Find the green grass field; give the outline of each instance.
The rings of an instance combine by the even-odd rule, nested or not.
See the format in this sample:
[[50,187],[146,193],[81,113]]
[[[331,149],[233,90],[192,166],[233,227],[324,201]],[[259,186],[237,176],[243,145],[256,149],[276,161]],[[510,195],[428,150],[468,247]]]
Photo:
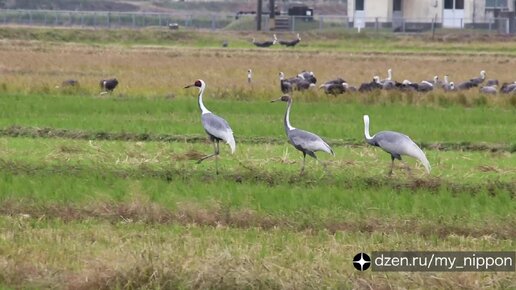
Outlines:
[[[385,65],[390,56],[398,58],[399,74],[417,74],[412,62],[418,54],[417,46],[406,56],[398,42],[418,43],[419,39],[369,41],[366,36],[358,40],[384,52],[380,59],[329,51],[333,44],[342,49],[329,32],[299,52],[279,49],[273,52],[275,64],[256,72],[256,81],[251,88],[244,82],[228,86],[226,78],[238,78],[251,62],[258,69],[267,55],[242,46],[230,53],[199,49],[214,46],[222,36],[243,37],[238,33],[216,34],[204,45],[205,32],[194,33],[177,49],[145,35],[155,47],[149,50],[147,41],[128,35],[126,40],[111,30],[103,41],[90,31],[79,31],[75,38],[49,39],[48,31],[19,28],[1,28],[4,37],[1,66],[6,78],[0,83],[0,239],[0,289],[398,289],[402,288],[433,289],[516,289],[514,272],[444,272],[388,273],[355,271],[351,261],[356,252],[389,251],[514,251],[516,239],[516,105],[510,96],[482,96],[476,91],[448,94],[439,91],[424,95],[387,92],[330,97],[318,92],[295,94],[291,117],[293,126],[318,133],[332,146],[337,156],[317,153],[326,168],[308,158],[305,174],[299,175],[303,155],[287,143],[283,125],[284,103],[269,103],[279,96],[276,72],[284,66],[293,71],[305,65],[303,57],[309,56],[324,79],[332,75],[330,59],[336,55],[355,83],[371,73],[361,69],[370,65]],[[398,130],[412,137],[424,150],[432,166],[432,174],[426,174],[420,162],[404,157],[412,172],[411,176],[398,161],[391,177],[386,176],[391,162],[388,154],[363,142],[363,113],[371,116],[371,131]],[[211,79],[204,100],[208,108],[226,119],[233,128],[238,148],[233,156],[223,143],[218,161],[220,174],[216,176],[214,158],[197,165],[195,161],[213,150],[202,129],[195,90],[181,89],[191,81],[207,75]],[[477,60],[463,65],[447,61],[448,57],[425,52],[420,54],[426,66],[421,78],[442,67],[465,79],[471,73],[464,68],[488,67],[489,72],[501,74],[515,45],[496,43],[486,55],[479,45],[431,43],[443,52],[467,46],[470,54],[483,51]],[[122,75],[121,87],[111,95],[99,96],[97,86],[98,70]],[[53,87],[69,74],[82,76],[80,90],[63,90]],[[215,55],[224,73],[214,76],[217,68],[211,61]],[[101,50],[110,65],[96,58]],[[327,54],[312,52],[327,45]],[[282,62],[284,55],[292,56],[294,61]],[[70,36],[57,29],[56,37]],[[63,47],[47,41],[67,42]],[[69,61],[53,62],[57,56]],[[387,51],[380,43],[390,43]]]

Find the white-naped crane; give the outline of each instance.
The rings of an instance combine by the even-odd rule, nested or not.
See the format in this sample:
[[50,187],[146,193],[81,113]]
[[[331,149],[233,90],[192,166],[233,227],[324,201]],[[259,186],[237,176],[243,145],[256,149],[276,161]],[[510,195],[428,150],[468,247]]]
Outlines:
[[259,42],[254,38],[253,37],[252,42],[255,46],[260,47],[269,47],[277,43],[277,39],[276,34],[273,34],[273,40],[271,41],[267,41]]
[[[392,173],[395,159],[402,161],[402,155],[410,156],[419,159],[429,174],[431,170],[431,166],[424,153],[408,136],[398,132],[392,131],[381,131],[371,137],[369,131],[369,115],[363,115],[364,125],[364,133],[366,142],[371,145],[379,147],[391,155],[391,165],[389,173],[389,177]],[[406,167],[410,174],[410,167],[406,166]]]
[[299,33],[297,33],[297,35],[296,39],[289,41],[280,40],[279,43],[281,45],[288,47],[293,47],[297,45],[301,40]]
[[335,156],[335,155],[332,149],[322,138],[315,134],[310,132],[295,128],[291,125],[289,116],[292,104],[292,98],[288,95],[283,95],[283,96],[275,100],[270,101],[273,102],[282,101],[288,103],[284,118],[284,127],[288,138],[290,142],[295,148],[303,153],[303,164],[301,170],[301,174],[304,174],[306,155],[308,155],[320,162],[317,158],[315,154],[316,151],[322,151]]
[[115,78],[111,79],[107,79],[101,80],[99,84],[101,89],[101,95],[113,92],[113,91],[117,86],[119,83],[119,81]]
[[236,145],[232,130],[227,121],[209,111],[205,106],[203,102],[203,94],[207,84],[202,80],[197,80],[192,84],[185,87],[186,88],[195,87],[199,89],[198,102],[199,107],[201,111],[201,121],[205,131],[214,145],[214,153],[206,156],[198,160],[197,163],[200,163],[205,160],[212,157],[216,157],[216,173],[219,174],[218,167],[219,141],[224,141],[230,146],[232,155],[236,149]]

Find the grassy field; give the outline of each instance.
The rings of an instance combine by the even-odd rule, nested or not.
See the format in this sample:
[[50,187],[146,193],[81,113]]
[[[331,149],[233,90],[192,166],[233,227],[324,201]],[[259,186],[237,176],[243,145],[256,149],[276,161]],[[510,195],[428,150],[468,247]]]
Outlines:
[[[516,239],[516,98],[512,96],[482,96],[477,90],[448,94],[439,90],[425,95],[390,92],[328,96],[321,92],[295,93],[291,119],[294,126],[318,133],[334,147],[336,157],[318,153],[327,170],[310,158],[304,175],[299,174],[303,155],[286,142],[282,120],[286,104],[268,102],[280,96],[278,71],[292,75],[304,69],[313,70],[320,82],[340,75],[355,85],[393,67],[395,79],[429,79],[435,74],[449,74],[455,80],[472,78],[482,69],[488,70],[488,77],[514,82],[516,75],[506,68],[514,64],[512,43],[496,42],[486,51],[479,35],[476,43],[438,42],[423,45],[422,39],[361,36],[354,45],[351,40],[334,40],[331,31],[321,36],[305,35],[316,40],[295,50],[276,48],[267,53],[241,45],[227,50],[215,47],[226,37],[236,40],[250,36],[238,33],[169,33],[166,37],[185,37],[184,43],[163,39],[165,32],[147,35],[133,30],[123,38],[120,31],[105,32],[56,30],[52,40],[49,30],[30,30],[23,28],[1,28],[0,67],[0,205],[0,287],[20,289],[309,289],[320,288],[389,289],[410,288],[433,289],[516,289],[514,273],[401,273],[357,272],[350,261],[356,253],[380,250],[493,251],[514,251]],[[388,129],[404,132],[422,146],[433,168],[428,176],[420,163],[406,157],[414,175],[410,176],[398,162],[391,178],[387,176],[391,158],[380,149],[364,145],[362,114],[370,114],[372,133]],[[200,77],[208,83],[204,104],[229,121],[235,134],[238,149],[233,156],[224,144],[219,159],[220,174],[216,176],[214,159],[196,165],[196,160],[213,150],[201,128],[195,90],[182,89]],[[98,80],[115,75],[121,82],[114,94],[99,97]],[[64,79],[77,78],[82,85],[77,89],[56,88]],[[366,42],[375,53],[352,52]],[[252,86],[246,83],[246,69],[255,71]],[[464,49],[466,55],[449,56],[443,52]]]

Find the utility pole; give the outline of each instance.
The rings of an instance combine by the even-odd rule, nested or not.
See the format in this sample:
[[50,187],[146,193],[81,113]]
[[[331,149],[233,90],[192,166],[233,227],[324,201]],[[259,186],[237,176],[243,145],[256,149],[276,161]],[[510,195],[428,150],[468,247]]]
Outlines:
[[257,31],[261,31],[262,9],[262,0],[257,0],[257,10],[256,17]]
[[275,30],[275,0],[269,0],[269,7],[270,11],[269,16],[269,29],[271,30]]

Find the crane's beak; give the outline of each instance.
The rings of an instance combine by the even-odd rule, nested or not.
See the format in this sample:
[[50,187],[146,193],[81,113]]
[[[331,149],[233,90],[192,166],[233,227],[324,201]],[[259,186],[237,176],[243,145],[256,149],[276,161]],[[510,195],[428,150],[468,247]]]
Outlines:
[[188,85],[184,87],[184,89],[189,88],[195,85],[192,84],[190,85]]
[[274,102],[281,101],[281,98],[277,98],[279,99],[275,99],[270,101],[271,103]]

